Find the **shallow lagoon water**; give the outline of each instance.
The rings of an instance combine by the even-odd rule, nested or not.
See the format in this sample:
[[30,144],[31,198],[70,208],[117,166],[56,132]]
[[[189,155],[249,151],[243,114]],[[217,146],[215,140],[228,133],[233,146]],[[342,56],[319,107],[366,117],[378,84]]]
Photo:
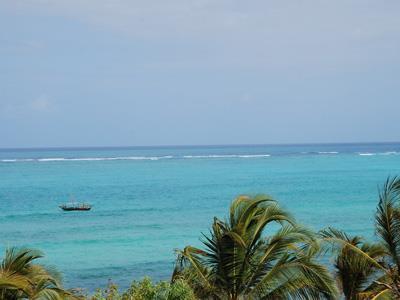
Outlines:
[[[168,279],[173,269],[174,249],[190,244],[200,245],[201,232],[207,233],[214,216],[225,217],[231,199],[240,194],[268,193],[278,200],[282,205],[291,211],[300,222],[314,229],[334,226],[355,234],[373,238],[373,217],[377,201],[378,186],[383,184],[388,175],[400,174],[400,144],[391,143],[387,144],[352,144],[253,146],[168,147],[5,150],[0,150],[0,250],[12,245],[42,249],[46,255],[45,263],[56,266],[63,271],[67,286],[85,287],[90,290],[106,284],[109,277],[122,286],[147,274],[157,279]],[[94,205],[90,212],[62,212],[57,205],[67,201],[71,195],[79,201],[87,201]]]

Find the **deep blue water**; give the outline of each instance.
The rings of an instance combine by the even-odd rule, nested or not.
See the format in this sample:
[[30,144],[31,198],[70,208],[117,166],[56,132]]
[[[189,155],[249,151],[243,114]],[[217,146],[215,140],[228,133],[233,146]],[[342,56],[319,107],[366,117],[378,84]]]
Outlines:
[[[302,223],[317,230],[330,225],[373,238],[373,217],[377,200],[377,189],[389,175],[400,174],[400,143],[384,144],[358,144],[243,146],[108,148],[0,150],[0,252],[6,247],[14,245],[42,249],[46,255],[45,263],[56,266],[64,273],[67,286],[82,286],[91,289],[105,285],[109,278],[124,287],[133,279],[137,279],[146,274],[158,279],[168,279],[173,269],[174,249],[190,244],[199,245],[200,232],[207,232],[214,216],[224,217],[233,198],[240,194],[266,193],[272,195]],[[91,212],[62,212],[57,205],[66,201],[73,195],[79,201],[87,201],[94,205]]]

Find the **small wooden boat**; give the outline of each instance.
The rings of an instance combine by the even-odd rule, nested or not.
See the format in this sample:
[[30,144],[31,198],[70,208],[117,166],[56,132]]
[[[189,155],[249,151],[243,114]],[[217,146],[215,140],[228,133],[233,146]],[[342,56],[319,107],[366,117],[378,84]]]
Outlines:
[[62,210],[67,211],[88,211],[93,207],[89,204],[83,203],[66,203],[68,204],[63,204],[59,206]]

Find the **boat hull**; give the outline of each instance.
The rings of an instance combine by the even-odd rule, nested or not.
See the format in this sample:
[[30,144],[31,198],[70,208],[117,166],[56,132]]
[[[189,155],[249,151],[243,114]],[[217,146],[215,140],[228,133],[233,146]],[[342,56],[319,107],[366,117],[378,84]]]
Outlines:
[[70,207],[59,207],[64,211],[88,211],[92,208],[90,207],[84,207],[80,208]]

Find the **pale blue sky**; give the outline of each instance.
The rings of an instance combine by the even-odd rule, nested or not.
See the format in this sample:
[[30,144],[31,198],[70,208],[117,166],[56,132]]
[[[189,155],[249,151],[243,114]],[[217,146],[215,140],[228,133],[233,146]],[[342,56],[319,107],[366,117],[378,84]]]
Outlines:
[[1,0],[0,6],[0,147],[85,146],[212,144],[400,141],[400,1],[337,0],[267,1],[172,0],[168,1],[42,0]]

